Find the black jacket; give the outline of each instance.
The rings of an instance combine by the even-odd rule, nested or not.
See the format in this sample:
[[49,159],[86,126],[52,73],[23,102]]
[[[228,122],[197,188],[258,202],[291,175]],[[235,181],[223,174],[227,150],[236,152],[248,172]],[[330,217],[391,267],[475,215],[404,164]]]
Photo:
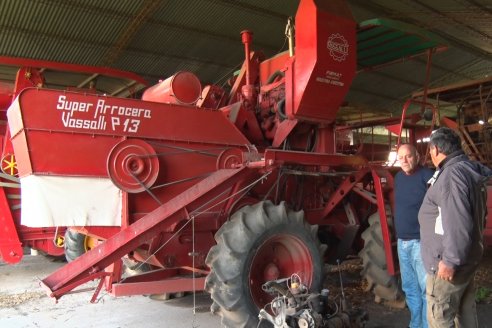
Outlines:
[[470,161],[466,155],[461,151],[449,155],[440,165],[439,169],[431,180],[435,179],[427,192],[419,212],[419,217],[421,240],[421,249],[424,265],[427,272],[433,274],[438,271],[438,263],[441,259],[446,265],[455,269],[458,277],[460,272],[466,274],[475,271],[483,253],[483,245],[482,238],[484,218],[477,217],[475,208],[478,197],[476,187],[483,176],[492,176],[492,171],[478,162]]

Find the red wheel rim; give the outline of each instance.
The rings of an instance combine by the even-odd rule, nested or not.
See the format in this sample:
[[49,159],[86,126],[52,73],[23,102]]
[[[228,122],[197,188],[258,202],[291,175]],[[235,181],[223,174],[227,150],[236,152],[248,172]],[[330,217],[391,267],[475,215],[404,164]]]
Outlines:
[[288,278],[294,273],[299,275],[303,284],[309,287],[311,285],[313,277],[313,263],[309,249],[300,239],[292,235],[285,234],[281,234],[269,238],[258,248],[251,262],[248,279],[250,291],[253,300],[258,308],[262,308],[272,300],[273,296],[263,291],[262,286],[266,281],[284,278]]

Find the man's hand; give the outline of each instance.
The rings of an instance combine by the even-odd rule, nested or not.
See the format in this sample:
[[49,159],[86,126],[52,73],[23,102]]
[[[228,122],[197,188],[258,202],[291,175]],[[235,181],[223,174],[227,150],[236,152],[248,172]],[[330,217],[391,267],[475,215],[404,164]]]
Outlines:
[[438,270],[437,274],[438,278],[440,278],[447,281],[451,281],[453,278],[455,271],[456,270],[452,268],[445,265],[443,261],[440,261],[438,265]]

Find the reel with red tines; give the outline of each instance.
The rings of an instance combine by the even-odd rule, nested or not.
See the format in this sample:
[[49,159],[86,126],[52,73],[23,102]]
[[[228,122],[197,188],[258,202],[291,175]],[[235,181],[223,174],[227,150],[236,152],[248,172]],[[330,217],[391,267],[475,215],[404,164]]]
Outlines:
[[113,147],[107,159],[107,171],[110,178],[115,185],[122,190],[131,193],[138,193],[149,189],[155,182],[158,176],[159,170],[159,161],[156,153],[152,146],[142,140],[136,139],[128,139],[120,142]]

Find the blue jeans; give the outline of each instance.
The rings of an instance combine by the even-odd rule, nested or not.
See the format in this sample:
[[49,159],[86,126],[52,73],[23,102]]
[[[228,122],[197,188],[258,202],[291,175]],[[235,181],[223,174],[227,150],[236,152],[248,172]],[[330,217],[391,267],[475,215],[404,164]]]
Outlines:
[[405,240],[399,239],[397,244],[402,284],[402,288],[406,297],[406,302],[410,312],[411,316],[409,327],[412,328],[428,328],[426,309],[426,271],[425,271],[421,255],[420,246],[420,240]]

